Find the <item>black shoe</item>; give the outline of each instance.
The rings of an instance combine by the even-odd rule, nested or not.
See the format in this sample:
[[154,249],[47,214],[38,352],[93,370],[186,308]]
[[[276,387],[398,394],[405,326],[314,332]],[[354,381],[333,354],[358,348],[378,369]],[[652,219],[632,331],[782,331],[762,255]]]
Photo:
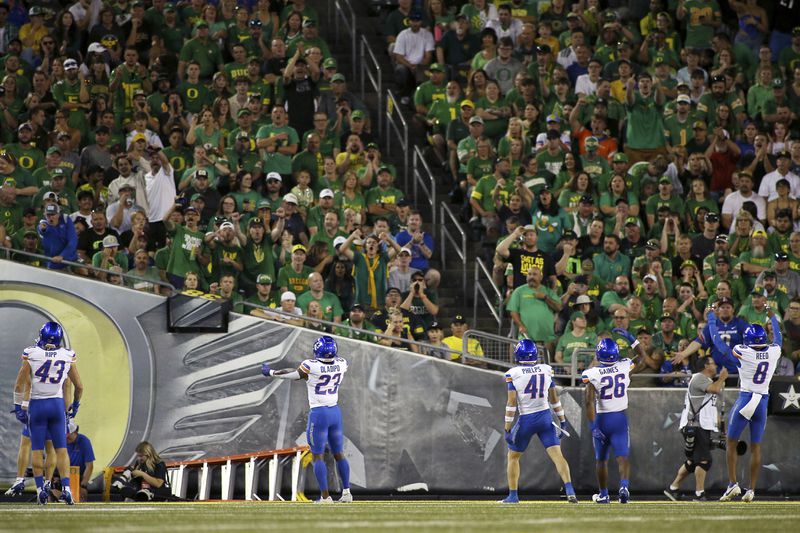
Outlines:
[[663,491],[663,494],[668,498],[673,501],[677,501],[681,500],[681,495],[679,491],[677,490],[671,490],[669,487]]
[[707,497],[705,492],[702,492],[699,496],[695,495],[693,499],[694,502],[707,502],[709,501]]

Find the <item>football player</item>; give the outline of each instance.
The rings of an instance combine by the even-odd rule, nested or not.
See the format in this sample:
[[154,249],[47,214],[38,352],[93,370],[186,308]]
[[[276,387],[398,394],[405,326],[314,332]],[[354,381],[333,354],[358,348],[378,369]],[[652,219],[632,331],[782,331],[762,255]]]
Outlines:
[[272,370],[268,363],[262,363],[261,372],[266,376],[282,379],[307,381],[307,390],[310,409],[307,428],[307,438],[313,457],[313,468],[322,496],[316,503],[332,503],[328,488],[327,469],[324,460],[325,447],[328,443],[334,456],[343,488],[339,502],[348,503],[353,501],[349,486],[350,466],[343,453],[343,428],[341,411],[338,406],[338,391],[348,367],[347,360],[337,356],[338,348],[334,338],[326,335],[319,338],[314,344],[313,351],[315,359],[305,359],[296,370],[287,369]]
[[737,443],[745,427],[749,426],[751,447],[750,476],[750,488],[746,490],[741,499],[745,502],[754,501],[756,484],[761,464],[761,454],[760,445],[766,426],[769,395],[769,386],[782,352],[781,347],[782,339],[779,320],[768,304],[765,308],[770,318],[773,337],[773,343],[769,343],[767,333],[761,325],[752,324],[744,332],[744,343],[736,345],[730,350],[716,329],[713,311],[709,315],[710,332],[716,347],[738,366],[740,385],[739,395],[730,415],[727,434],[726,459],[729,478],[729,484],[720,501],[729,501],[742,493],[737,481],[736,471],[737,463]]
[[[626,412],[628,405],[628,390],[630,383],[630,374],[635,365],[633,360],[626,358],[620,359],[618,346],[612,338],[603,338],[598,343],[596,349],[596,359],[599,365],[583,370],[582,381],[587,385],[585,389],[585,409],[591,425],[596,461],[596,470],[600,493],[593,495],[594,502],[607,505],[610,501],[607,486],[609,449],[613,449],[619,467],[620,485],[618,493],[619,503],[628,503],[630,498],[629,487],[630,464],[628,459],[630,438]],[[633,350],[641,349],[638,340],[625,329],[615,328],[611,330],[627,340]]]
[[[566,431],[566,418],[552,379],[553,371],[549,364],[537,364],[538,350],[533,340],[523,339],[515,346],[514,355],[518,366],[511,368],[505,375],[507,386],[507,402],[505,414],[505,439],[509,447],[507,471],[509,494],[501,503],[519,503],[518,492],[518,484],[520,472],[519,460],[527,448],[532,437],[537,435],[556,468],[564,484],[569,503],[578,503],[571,481],[569,466],[562,454],[560,444],[560,436],[570,436]],[[552,421],[551,408],[559,420],[559,427]],[[514,421],[517,412],[520,416]]]
[[[66,446],[66,420],[64,414],[63,385],[68,376],[74,387],[73,401],[66,413],[71,417],[76,416],[84,389],[76,365],[76,356],[73,351],[62,347],[63,331],[57,322],[47,322],[42,326],[36,345],[26,348],[22,355],[22,367],[15,384],[14,403],[15,413],[19,421],[29,425],[32,454],[32,463],[37,492],[37,502],[43,505],[47,503],[50,495],[44,483],[44,459],[43,452],[46,438],[51,438],[55,451],[63,488],[61,499],[69,505],[73,504],[69,473],[70,462]],[[25,405],[25,396],[29,396],[29,402]]]

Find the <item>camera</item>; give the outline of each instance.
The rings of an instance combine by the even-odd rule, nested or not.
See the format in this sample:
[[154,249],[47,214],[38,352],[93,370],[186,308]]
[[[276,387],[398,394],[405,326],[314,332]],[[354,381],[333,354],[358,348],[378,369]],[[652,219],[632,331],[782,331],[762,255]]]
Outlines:
[[111,488],[117,491],[121,490],[125,487],[130,485],[131,481],[131,468],[127,468],[120,474],[115,477],[111,484]]
[[[727,438],[723,435],[718,435],[710,439],[710,445],[712,449],[717,449],[725,451],[727,447]],[[736,447],[736,452],[738,456],[743,456],[747,451],[748,447],[746,441],[738,441]]]
[[697,427],[688,425],[682,429],[682,433],[684,438],[684,452],[688,459],[692,457],[695,444]]

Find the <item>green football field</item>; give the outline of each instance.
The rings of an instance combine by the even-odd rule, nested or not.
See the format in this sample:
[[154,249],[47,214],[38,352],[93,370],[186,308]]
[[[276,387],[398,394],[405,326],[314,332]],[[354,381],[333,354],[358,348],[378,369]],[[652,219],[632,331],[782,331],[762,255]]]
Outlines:
[[295,531],[308,533],[330,531],[410,531],[551,532],[555,531],[634,532],[652,533],[661,531],[680,532],[796,531],[800,522],[800,503],[769,502],[739,503],[691,503],[647,502],[601,506],[585,501],[576,506],[563,502],[535,501],[509,506],[483,501],[412,502],[394,501],[369,502],[363,501],[351,504],[319,505],[303,503],[254,502],[208,502],[149,504],[81,504],[68,508],[62,504],[50,504],[43,508],[30,504],[0,504],[0,531],[63,532],[67,531],[98,532],[154,531],[163,532],[243,531]]

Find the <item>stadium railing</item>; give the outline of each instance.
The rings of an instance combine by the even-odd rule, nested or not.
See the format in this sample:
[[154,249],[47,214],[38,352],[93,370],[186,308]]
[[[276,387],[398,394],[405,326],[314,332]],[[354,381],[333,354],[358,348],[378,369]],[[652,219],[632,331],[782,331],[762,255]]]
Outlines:
[[[357,62],[357,37],[356,16],[349,0],[336,0],[328,4],[328,21],[332,22],[335,29],[335,49],[343,52],[342,43],[344,40],[349,46],[350,58],[351,62],[350,79],[355,80],[358,71]],[[333,5],[334,14],[330,14],[331,4]],[[342,40],[343,29],[347,31]]]
[[462,284],[462,292],[465,306],[468,300],[467,287],[467,232],[462,228],[458,218],[445,202],[440,202],[440,215],[439,219],[440,237],[439,241],[441,265],[443,273],[447,268],[448,243],[456,253],[457,258],[461,260]]
[[375,136],[378,138],[383,134],[383,125],[384,117],[382,111],[383,107],[382,78],[382,70],[379,62],[374,54],[368,41],[363,34],[360,41],[360,56],[357,61],[360,65],[360,80],[361,98],[364,102],[366,98],[366,82],[368,81],[376,96],[377,103],[376,107],[379,111],[377,114],[377,131]]
[[[285,313],[279,309],[269,308],[248,302],[243,302],[243,307],[248,308],[259,309],[269,314],[296,319],[301,318],[306,321],[325,326],[331,329],[333,335],[337,335],[336,329],[348,330],[375,337],[376,338],[397,340],[398,337],[389,336],[382,333],[353,327],[346,325],[318,319],[310,319],[304,316],[292,315]],[[433,349],[450,353],[453,361],[457,360],[462,356],[461,352],[449,349],[445,346],[435,347],[428,343],[414,340],[410,341],[405,338],[399,338],[404,343],[417,346],[420,350],[420,354],[426,355],[426,351]],[[304,328],[314,331],[320,331],[313,328]]]
[[[503,307],[504,303],[504,299],[501,291],[494,282],[491,273],[480,258],[475,259],[474,279],[473,312],[473,324],[477,324],[478,310],[479,308],[488,310],[497,323],[497,330],[498,334],[502,333],[504,313]],[[494,295],[487,293],[482,283],[482,278],[486,280]]]
[[[190,472],[197,469],[198,479],[198,491],[197,500],[206,501],[211,499],[212,477],[214,469],[219,468],[221,477],[220,490],[220,500],[233,500],[237,470],[241,465],[245,465],[245,500],[263,500],[257,494],[259,475],[265,465],[268,469],[268,500],[283,499],[278,492],[282,479],[282,471],[287,464],[291,464],[291,501],[305,500],[305,496],[299,486],[301,479],[301,465],[304,455],[310,453],[308,445],[274,450],[264,450],[242,454],[166,463],[172,496],[186,500]],[[113,474],[123,471],[128,467],[107,467],[104,472],[104,501],[110,501],[110,490]]]
[[[144,278],[124,272],[118,272],[93,266],[93,265],[85,263],[62,260],[61,264],[77,269],[83,269],[94,272],[99,272],[122,277],[123,280],[127,280],[143,282],[159,286],[167,291],[160,296],[168,296],[176,292],[176,288],[172,284],[162,281],[156,281],[148,278]],[[50,261],[50,257],[40,254],[14,249],[7,249],[7,259],[14,261],[13,256],[19,255],[39,260],[44,264],[37,268],[47,268],[45,265]],[[61,272],[72,275],[77,275],[73,272],[63,269]],[[124,284],[123,287],[132,290],[137,290]],[[28,263],[24,263],[30,266],[35,266]],[[148,291],[139,291],[142,292],[150,292]]]
[[[402,190],[409,191],[409,169],[410,165],[409,134],[409,127],[395,96],[391,90],[387,90],[386,97],[387,97],[386,108],[386,142],[385,151],[387,156],[390,155],[394,146],[398,147],[401,151],[401,158],[403,168],[404,184]],[[396,138],[396,144],[392,144],[392,139],[393,133]]]
[[[421,202],[427,201],[431,211],[431,223],[434,228],[437,222],[437,215],[435,206],[436,198],[436,179],[427,162],[419,146],[415,146],[413,154],[412,174],[413,180],[413,196],[415,203],[419,206]],[[423,192],[426,198],[421,198],[417,195],[420,188]]]

